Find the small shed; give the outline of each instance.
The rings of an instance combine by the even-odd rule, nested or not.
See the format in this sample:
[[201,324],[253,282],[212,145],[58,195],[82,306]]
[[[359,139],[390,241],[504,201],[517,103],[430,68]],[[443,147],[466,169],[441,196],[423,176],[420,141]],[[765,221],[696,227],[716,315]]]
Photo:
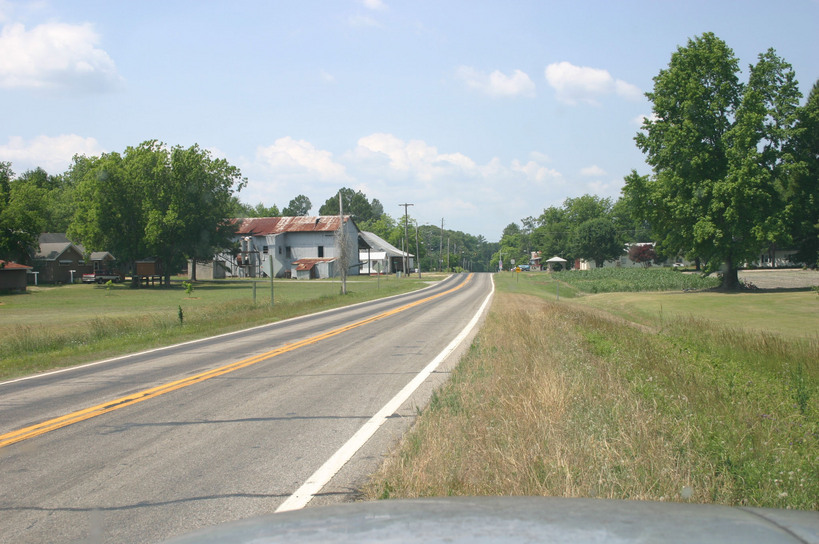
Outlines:
[[0,291],[25,291],[27,284],[27,276],[32,267],[4,260],[0,260]]
[[405,258],[409,260],[409,269],[415,268],[414,261],[414,255],[401,250],[375,234],[371,232],[363,231],[360,234],[368,247],[363,248],[359,250],[359,260],[361,263],[361,274],[390,274],[404,270],[404,264]]
[[548,271],[551,272],[554,264],[557,263],[562,264],[567,262],[567,260],[559,257],[560,256],[554,256],[551,258],[546,260],[545,262],[548,263]]
[[307,279],[328,278],[334,276],[335,262],[336,258],[303,258],[292,262],[291,277],[295,279]]

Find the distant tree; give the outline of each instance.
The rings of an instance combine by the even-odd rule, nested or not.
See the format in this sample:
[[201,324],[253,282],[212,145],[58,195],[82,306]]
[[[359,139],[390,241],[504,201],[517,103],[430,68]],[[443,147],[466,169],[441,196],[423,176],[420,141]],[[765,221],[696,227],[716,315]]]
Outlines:
[[253,209],[254,217],[278,217],[282,215],[278,208],[275,204],[269,207],[260,202]]
[[711,32],[691,40],[673,54],[669,66],[655,77],[653,91],[645,94],[653,104],[653,116],[645,121],[635,140],[655,172],[649,180],[637,177],[627,180],[623,193],[634,199],[657,238],[662,253],[687,253],[707,261],[706,272],[717,270],[724,263],[723,287],[730,290],[738,287],[737,267],[786,234],[781,186],[786,183],[794,164],[785,149],[793,134],[793,126],[800,96],[792,69],[771,50],[759,56],[757,64],[751,67],[748,85],[743,85],[738,78],[738,62],[732,50]]
[[[349,188],[341,188],[339,192],[327,199],[321,207],[319,211],[319,215],[338,215],[339,211],[339,193],[343,202],[344,215],[351,215],[357,224],[379,218],[374,213],[373,208],[373,204],[368,201],[366,195],[360,191],[355,191]],[[383,206],[381,208],[383,214]]]
[[250,205],[240,201],[238,197],[234,195],[231,197],[230,212],[230,217],[235,218],[244,218],[255,217],[256,211],[254,207]]
[[[613,204],[610,216],[618,232],[620,239],[623,243],[648,242],[653,242],[654,238],[650,224],[644,219],[642,219],[643,213],[638,209],[639,203],[629,195],[624,194]],[[634,170],[625,178],[627,185],[630,179],[635,177],[640,178],[639,174]],[[643,176],[642,183],[647,182],[649,176]]]
[[[226,246],[231,229],[228,220],[236,206],[232,191],[241,189],[245,183],[238,170],[222,159],[213,159],[209,152],[196,145],[186,148],[178,147],[169,148],[158,141],[147,141],[136,147],[128,147],[123,154],[109,153],[96,158],[75,157],[73,168],[82,170],[82,178],[77,187],[77,211],[68,234],[93,250],[107,250],[134,269],[135,260],[151,256],[162,258],[167,285],[171,273],[179,269],[186,259],[198,260],[211,257],[217,248]],[[191,279],[196,279],[193,267]]]
[[568,215],[565,209],[552,206],[544,210],[537,220],[537,225],[534,229],[531,236],[532,248],[541,252],[543,256],[547,259],[553,256],[560,256],[569,260],[574,260],[571,251],[570,238],[573,226],[569,221]]
[[577,257],[594,261],[597,267],[602,267],[605,261],[617,258],[622,254],[623,246],[619,241],[615,227],[610,219],[603,217],[598,217],[584,222],[575,229],[572,238],[573,253]]
[[282,216],[289,217],[305,216],[309,215],[312,205],[308,197],[300,194],[294,198],[289,202],[288,206],[283,209],[281,213]]
[[370,204],[371,204],[371,217],[376,219],[381,217],[384,213],[384,209],[382,203],[377,199],[373,199]]
[[129,175],[128,166],[120,153],[112,152],[96,157],[75,156],[69,174],[76,170],[82,178],[77,187],[77,208],[68,233],[69,238],[80,241],[89,251],[102,250],[109,251],[133,272],[136,260],[151,256],[145,238],[146,219],[142,212],[142,202],[148,192],[135,176]]
[[523,235],[521,231],[521,227],[516,223],[510,223],[504,228],[498,251],[493,255],[492,262],[493,268],[497,269],[500,261],[502,260],[503,267],[506,269],[511,268],[513,259],[515,265],[528,264],[531,257],[527,248],[523,247]]
[[604,198],[594,195],[586,194],[579,197],[573,198],[568,198],[564,201],[563,206],[568,222],[572,225],[577,226],[589,220],[608,216],[612,208],[612,203],[610,198]]
[[785,189],[788,201],[787,212],[790,226],[790,235],[798,251],[794,258],[813,267],[819,266],[819,79],[813,86],[806,103],[798,112],[796,134],[792,145],[794,156],[799,162]]
[[36,248],[39,235],[46,225],[47,205],[46,198],[48,193],[46,189],[39,187],[35,179],[15,179],[9,162],[0,162],[0,259],[30,264],[32,250]]
[[393,232],[398,226],[397,221],[387,214],[385,212],[376,219],[372,219],[368,221],[357,222],[360,229],[364,231],[372,232],[385,240],[389,240],[389,239]]
[[651,263],[657,259],[656,253],[653,247],[649,244],[638,244],[630,245],[628,256],[631,261],[639,264],[643,264],[646,268],[650,266]]

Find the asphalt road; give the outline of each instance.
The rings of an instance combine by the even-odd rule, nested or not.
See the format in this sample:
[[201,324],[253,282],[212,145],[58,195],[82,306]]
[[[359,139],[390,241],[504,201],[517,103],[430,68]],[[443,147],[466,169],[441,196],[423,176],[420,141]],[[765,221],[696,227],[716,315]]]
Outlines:
[[[453,341],[481,311],[492,289],[490,274],[461,275],[419,292],[55,373],[0,384],[0,542],[157,542],[204,527],[276,511],[353,500],[355,492],[409,425],[435,386],[443,381],[469,339],[455,347]],[[421,385],[412,391],[406,386],[413,381]]]

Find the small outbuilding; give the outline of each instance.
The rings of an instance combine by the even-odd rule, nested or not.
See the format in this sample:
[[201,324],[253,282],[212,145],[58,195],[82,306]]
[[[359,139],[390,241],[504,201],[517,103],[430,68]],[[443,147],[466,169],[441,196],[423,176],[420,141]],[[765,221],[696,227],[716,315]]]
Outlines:
[[361,238],[364,239],[369,247],[359,250],[359,260],[362,264],[361,269],[361,274],[390,274],[404,270],[404,262],[406,258],[409,262],[409,270],[414,269],[414,255],[404,251],[394,246],[382,238],[371,232],[361,231]]
[[551,272],[555,264],[561,264],[561,266],[565,266],[563,265],[568,261],[558,256],[553,256],[552,258],[548,259],[545,261],[548,265],[548,271]]
[[32,267],[4,260],[0,260],[0,291],[25,291],[27,286],[27,276]]

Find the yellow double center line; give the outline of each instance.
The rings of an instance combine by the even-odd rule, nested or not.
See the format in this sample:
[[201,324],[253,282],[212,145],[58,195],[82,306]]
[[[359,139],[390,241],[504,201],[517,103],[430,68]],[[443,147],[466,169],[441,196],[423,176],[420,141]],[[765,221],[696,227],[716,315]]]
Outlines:
[[0,435],[0,448],[28,439],[36,437],[51,431],[141,402],[216,377],[229,373],[338,335],[359,327],[396,314],[459,290],[473,278],[471,273],[465,281],[451,289],[327,332],[283,346],[277,349],[198,374],[151,388],[104,403],[77,411],[8,433]]

